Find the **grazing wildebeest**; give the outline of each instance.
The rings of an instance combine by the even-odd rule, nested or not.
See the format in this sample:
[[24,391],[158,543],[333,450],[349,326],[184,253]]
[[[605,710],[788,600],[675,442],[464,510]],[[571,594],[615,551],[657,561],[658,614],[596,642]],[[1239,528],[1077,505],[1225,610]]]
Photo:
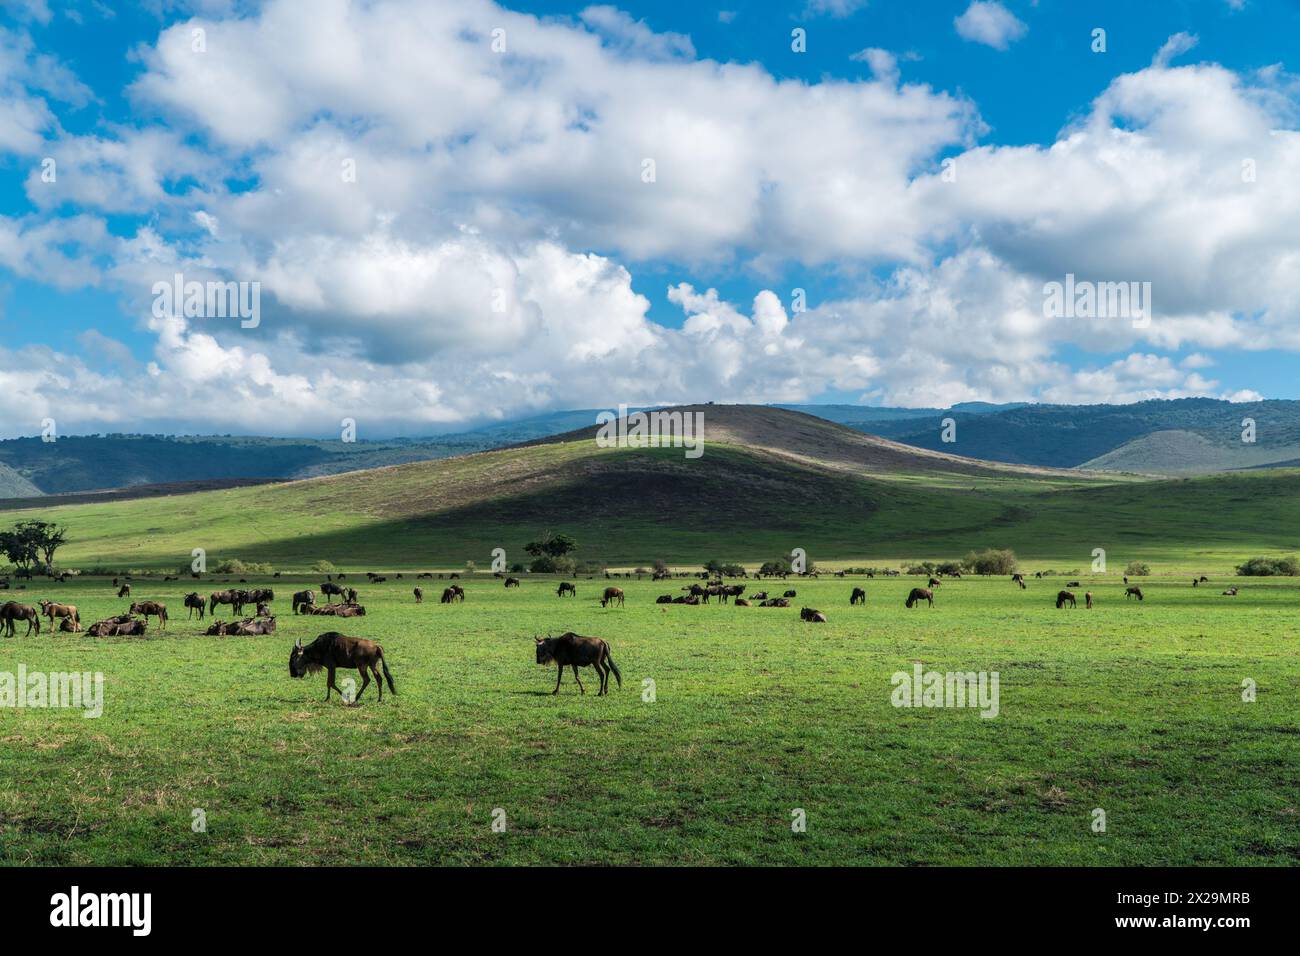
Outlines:
[[294,614],[303,613],[300,609],[306,606],[314,605],[315,601],[315,592],[312,590],[305,590],[294,593],[291,604]]
[[824,614],[818,610],[805,607],[801,609],[801,620],[808,622],[826,623],[827,620]]
[[1202,575],[1198,580],[1202,583],[1207,583],[1210,581],[1209,580],[1206,576]]
[[866,593],[864,589],[860,587],[856,587],[852,590],[850,602],[851,606],[860,604],[865,605],[866,599]]
[[558,694],[564,668],[570,665],[581,692],[586,695],[579,676],[579,667],[592,666],[599,675],[600,685],[599,695],[608,694],[608,675],[613,672],[621,689],[621,675],[611,656],[609,645],[605,640],[593,637],[584,637],[572,632],[567,632],[559,637],[535,638],[537,663],[543,665],[555,662],[558,667],[556,686],[552,693]]
[[165,630],[168,618],[166,605],[160,602],[152,601],[133,602],[129,609],[129,614],[141,614],[147,623],[150,616],[158,617],[161,628]]
[[423,589],[417,586],[413,589],[413,593],[415,600],[416,604],[422,603],[423,599]]
[[1077,600],[1075,594],[1067,590],[1063,590],[1058,593],[1055,605],[1057,609],[1063,608],[1068,603],[1071,608],[1077,607]]
[[452,585],[444,589],[440,599],[440,603],[445,604],[449,604],[458,601],[464,602],[465,598],[465,591],[458,585]]
[[15,620],[27,620],[28,628],[25,636],[30,635],[34,629],[36,634],[40,634],[40,616],[35,607],[21,604],[17,602],[10,601],[0,606],[0,622],[4,627],[5,633],[10,637],[16,637]]
[[191,619],[196,609],[201,620],[204,618],[206,610],[206,603],[202,597],[196,592],[191,592],[184,597],[184,605],[188,610],[187,619]]
[[926,600],[931,608],[933,605],[933,591],[917,587],[911,590],[908,597],[905,602],[905,607],[910,608],[919,604],[920,600]]
[[129,584],[122,584],[117,593],[117,598],[122,598],[130,595],[131,589]]
[[55,618],[70,619],[79,626],[79,615],[77,607],[72,605],[58,604],[42,599],[39,603],[42,615],[49,618],[50,629],[53,629]]
[[1126,589],[1126,600],[1135,596],[1140,602],[1145,598],[1140,587],[1133,586]]
[[1192,581],[1192,587],[1196,588],[1197,587],[1199,586],[1199,580],[1195,578]]
[[793,598],[797,596],[796,591],[792,589],[784,592],[783,597],[786,598]]
[[934,577],[930,577],[928,581],[928,587],[933,588],[938,586],[942,583],[940,580]]
[[521,586],[521,582],[518,578],[512,577],[507,577],[504,583],[504,587],[508,589],[511,588],[517,588]]
[[1091,591],[1085,593],[1085,603],[1086,609],[1091,609],[1093,605],[1093,596]]
[[382,647],[373,641],[347,636],[337,632],[328,632],[321,635],[310,645],[303,647],[300,637],[292,650],[289,665],[291,677],[298,678],[319,672],[323,667],[327,672],[327,702],[332,691],[337,689],[342,697],[343,693],[335,683],[336,668],[357,669],[364,681],[352,704],[357,704],[370,682],[370,673],[373,673],[382,702],[383,680],[387,680],[391,693],[396,694],[394,682],[385,660]]
[[82,631],[82,628],[78,620],[66,617],[60,620],[59,631],[73,633]]
[[248,602],[248,592],[236,588],[211,593],[209,597],[209,613],[214,613],[217,604],[227,604],[231,606],[233,613],[238,614],[242,613],[243,605]]
[[567,582],[561,582],[557,589],[557,597],[564,597],[566,593],[576,598],[576,587],[574,584]]
[[612,602],[617,602],[620,606],[624,605],[625,599],[624,593],[621,588],[613,587],[607,587],[600,602],[602,607],[606,607]]
[[343,588],[340,586],[329,581],[321,584],[320,589],[323,596],[337,595],[341,598],[343,595]]
[[375,576],[371,579],[371,583],[383,583],[387,581],[387,576]]

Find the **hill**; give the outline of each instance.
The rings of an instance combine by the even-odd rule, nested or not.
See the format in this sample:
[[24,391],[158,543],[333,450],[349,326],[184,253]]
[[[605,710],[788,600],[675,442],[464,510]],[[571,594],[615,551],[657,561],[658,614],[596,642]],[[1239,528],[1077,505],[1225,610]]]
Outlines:
[[298,481],[159,498],[9,510],[7,517],[38,516],[67,524],[70,538],[59,562],[72,567],[175,568],[189,562],[192,548],[204,547],[211,562],[228,557],[270,562],[281,568],[305,568],[322,559],[351,569],[461,567],[468,559],[486,566],[494,548],[505,548],[509,563],[524,560],[523,545],[548,530],[563,530],[578,538],[580,559],[629,566],[663,560],[694,565],[708,558],[758,562],[804,548],[814,561],[888,562],[959,556],[976,547],[1013,547],[1022,557],[1069,569],[1088,567],[1093,547],[1106,548],[1111,562],[1142,561],[1222,569],[1250,554],[1300,551],[1300,472],[1272,471],[1161,481],[1113,480],[1077,473],[997,466],[909,449],[800,414],[769,408],[708,406],[705,453],[689,460],[679,448],[599,448],[585,429],[565,440]]
[[30,481],[13,469],[0,462],[0,498],[22,498],[40,496],[41,490]]

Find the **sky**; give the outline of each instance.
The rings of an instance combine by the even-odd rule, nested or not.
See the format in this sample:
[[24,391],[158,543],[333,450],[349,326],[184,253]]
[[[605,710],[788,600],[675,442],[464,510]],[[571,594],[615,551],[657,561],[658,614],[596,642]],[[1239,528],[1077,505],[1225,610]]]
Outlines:
[[[1299,3],[1289,0],[1131,2],[842,0],[587,3],[393,0],[300,2],[32,0],[0,3],[0,437],[121,431],[331,436],[350,418],[360,438],[431,434],[558,409],[703,401],[941,406],[967,401],[1127,402],[1159,397],[1300,398],[1300,154]],[[1123,309],[1053,307],[1049,289],[1132,289]],[[238,315],[216,308],[226,288],[243,295]]]

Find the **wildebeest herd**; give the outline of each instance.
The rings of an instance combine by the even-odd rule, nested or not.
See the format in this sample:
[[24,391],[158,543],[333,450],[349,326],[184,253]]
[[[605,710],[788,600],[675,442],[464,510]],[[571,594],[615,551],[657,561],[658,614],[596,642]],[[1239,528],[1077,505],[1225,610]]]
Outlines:
[[[385,680],[391,693],[397,693],[380,644],[330,630],[305,647],[298,638],[290,655],[290,674],[297,679],[324,669],[327,673],[327,702],[337,686],[334,673],[339,669],[356,669],[363,680],[354,704],[374,678],[382,701]],[[214,620],[203,633],[212,636],[252,636],[276,634],[276,619],[270,609],[275,596],[271,588],[216,590],[205,597],[195,591],[184,596],[187,618],[213,616],[219,606],[227,606],[239,620]],[[578,668],[590,666],[598,673],[598,696],[608,693],[608,678],[612,671],[621,689],[621,675],[605,639],[568,632],[556,637],[535,637],[537,663],[557,665],[557,683],[552,693],[559,693],[565,666],[571,668],[581,693],[585,694]],[[779,598],[761,590],[745,597],[746,585],[707,580],[682,587],[682,594],[662,594],[654,603],[692,606],[733,601],[736,607],[789,608],[798,591],[788,588]],[[27,622],[25,636],[41,632],[41,618],[47,618],[50,631],[81,632],[83,628],[78,606],[41,599],[36,607],[9,600],[0,605],[0,633],[15,638],[17,621]],[[160,630],[166,631],[169,618],[166,604],[154,599],[131,601],[128,612],[93,623],[83,630],[91,637],[144,636],[152,618]],[[315,590],[298,591],[291,596],[294,615],[366,616],[355,589],[337,584],[331,579],[318,586],[322,596],[339,598],[336,603],[317,604]],[[936,577],[928,577],[928,588],[912,587],[904,607],[935,606],[935,589],[943,583]],[[625,607],[626,595],[622,587],[606,586],[599,601],[601,608]],[[451,584],[442,592],[440,604],[465,603],[467,590],[459,584]],[[799,620],[810,623],[827,623],[827,614],[815,608],[802,607]],[[1078,607],[1075,592],[1063,588],[1055,596],[1055,607]],[[866,606],[867,591],[857,585],[849,593],[849,607]],[[577,585],[564,580],[556,589],[557,597],[577,597]],[[1140,586],[1127,586],[1124,598],[1146,598]],[[503,581],[506,589],[519,589],[523,582],[511,576]],[[1024,574],[1015,573],[1010,580],[1023,590],[1027,588]],[[123,583],[116,592],[120,598],[130,598],[130,584]],[[415,603],[423,603],[423,589],[414,587]],[[1084,595],[1087,609],[1095,605],[1091,590]],[[242,617],[245,607],[255,607],[256,616]],[[1192,580],[1193,588],[1209,581],[1203,576]],[[1230,586],[1223,595],[1236,596],[1239,588]],[[371,582],[384,582],[384,577],[370,574]]]

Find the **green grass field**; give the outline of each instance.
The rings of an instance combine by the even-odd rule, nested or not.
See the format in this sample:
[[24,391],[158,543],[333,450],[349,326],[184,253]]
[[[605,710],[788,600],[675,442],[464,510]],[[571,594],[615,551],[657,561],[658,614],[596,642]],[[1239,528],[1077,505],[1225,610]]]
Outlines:
[[[0,670],[101,671],[106,705],[98,720],[67,710],[0,710],[0,861],[9,864],[1170,864],[1294,864],[1300,854],[1300,660],[1296,657],[1300,590],[1293,581],[1216,578],[1194,590],[1185,577],[1144,579],[1145,603],[1126,602],[1116,576],[1082,582],[1099,598],[1096,609],[1055,610],[1050,598],[1066,579],[1032,580],[1024,592],[1002,579],[946,581],[933,608],[903,609],[913,577],[870,580],[866,608],[848,607],[849,578],[766,583],[800,591],[792,609],[660,606],[651,602],[684,582],[624,582],[628,606],[602,610],[595,599],[606,581],[580,578],[577,600],[557,600],[552,580],[530,579],[516,592],[487,576],[468,579],[465,606],[438,605],[439,581],[425,581],[426,603],[414,605],[411,577],[379,586],[358,585],[369,614],[354,620],[289,615],[288,594],[304,584],[276,580],[279,634],[267,637],[205,638],[180,608],[186,583],[134,582],[134,598],[163,598],[173,612],[169,630],[140,639],[61,634],[0,639]],[[291,680],[286,663],[294,640],[336,629],[382,642],[400,693],[380,703],[369,688],[358,707],[324,702],[325,676]],[[992,720],[971,709],[902,709],[891,706],[891,675],[920,661],[927,669],[1000,673],[1000,711]],[[624,680],[607,698],[579,694],[570,677],[553,698],[554,670],[534,664],[533,634],[569,630],[608,638]],[[45,596],[78,603],[86,622],[126,609],[105,580],[84,580],[12,593],[30,602]],[[822,608],[830,624],[801,624],[800,605]],[[1257,682],[1257,702],[1242,702],[1242,681]],[[1095,807],[1106,811],[1106,833],[1091,830]],[[806,811],[806,833],[791,831],[795,809]],[[193,810],[206,813],[207,832],[192,832]],[[1236,599],[1219,595],[1228,582],[1244,586]],[[497,807],[505,811],[505,832],[491,828]]]

